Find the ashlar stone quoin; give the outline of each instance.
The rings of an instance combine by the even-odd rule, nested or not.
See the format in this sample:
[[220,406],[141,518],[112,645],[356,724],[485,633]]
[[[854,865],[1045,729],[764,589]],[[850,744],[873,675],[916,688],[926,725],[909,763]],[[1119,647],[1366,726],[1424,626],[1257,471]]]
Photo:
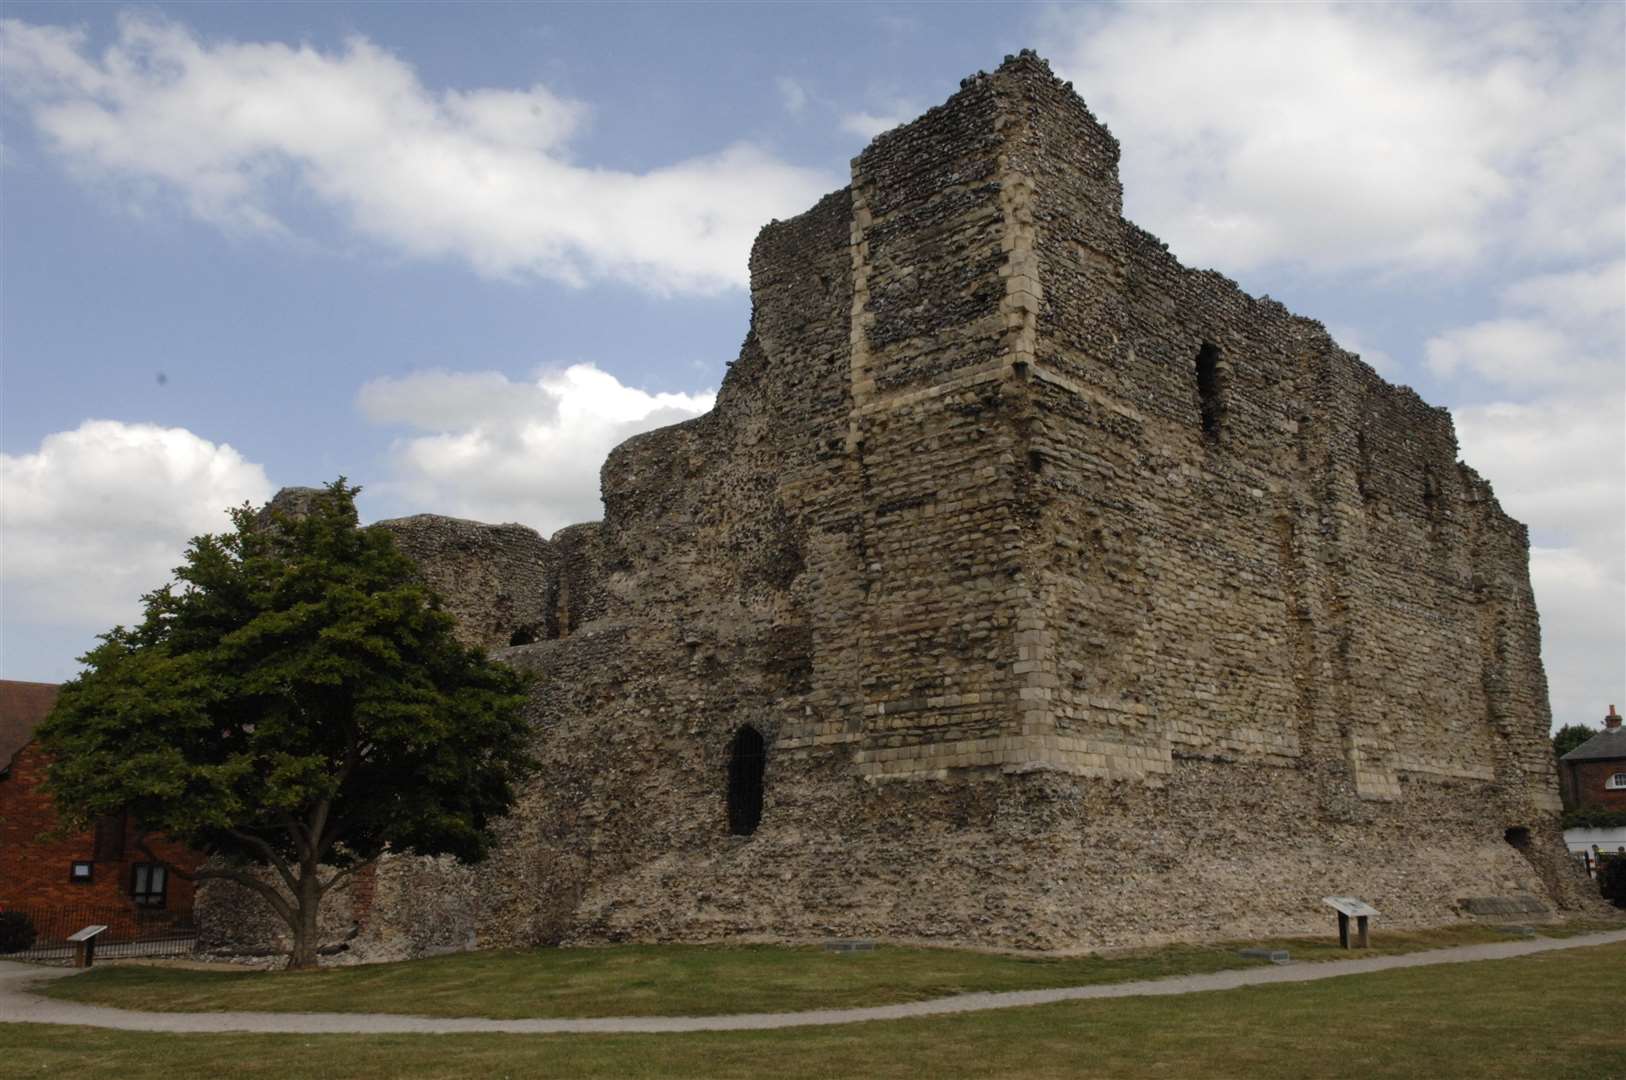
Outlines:
[[387,860],[354,908],[356,955],[408,955],[438,948],[558,942],[863,938],[1061,950],[1199,936],[1326,931],[1323,895],[1358,895],[1384,913],[1379,927],[1452,921],[1464,897],[1518,894],[1556,911],[1589,903],[1564,850],[1526,533],[1458,454],[1451,418],[1339,348],[1321,325],[1175,260],[1161,241],[1122,218],[1117,142],[1045,62],[1024,51],[916,120],[877,137],[852,163],[852,185],[761,231],[751,256],[752,324],[710,414],[627,440],[602,467],[604,518],[543,539],[528,529],[425,516],[388,522],[474,640],[540,677],[529,707],[542,765],[488,862],[470,871],[424,860]]

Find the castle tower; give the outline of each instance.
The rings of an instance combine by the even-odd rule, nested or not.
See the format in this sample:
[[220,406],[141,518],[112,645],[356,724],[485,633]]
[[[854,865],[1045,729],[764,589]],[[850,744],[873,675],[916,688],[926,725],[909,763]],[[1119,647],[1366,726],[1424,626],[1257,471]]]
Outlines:
[[1555,809],[1551,764],[1536,751],[1548,721],[1522,527],[1503,516],[1482,481],[1458,463],[1450,417],[1340,351],[1321,325],[1245,294],[1220,275],[1182,268],[1155,238],[1122,219],[1117,143],[1043,61],[1027,52],[967,81],[948,103],[880,137],[852,163],[850,393],[846,443],[861,508],[863,603],[853,653],[861,670],[862,736],[853,748],[859,771],[874,778],[939,778],[966,771],[1051,771],[1161,785],[1179,759],[1225,760],[1319,772],[1324,798],[1399,799],[1402,775],[1498,784],[1510,820]]
[[865,493],[866,601],[861,625],[865,739],[856,752],[860,770],[877,778],[939,776],[958,769],[1017,769],[1089,760],[1059,736],[1055,713],[1060,674],[1045,560],[1035,548],[1043,530],[1037,489],[1046,482],[1047,459],[1035,389],[1047,380],[1073,387],[1066,364],[1056,362],[1064,343],[1079,353],[1110,349],[1120,337],[1121,224],[1116,142],[1038,58],[1024,52],[992,74],[968,78],[952,102],[879,137],[853,162],[851,404],[847,441]]
[[[1450,417],[1339,348],[1323,327],[1212,272],[1183,268],[1160,241],[1122,218],[1117,142],[1041,59],[1024,52],[870,145],[852,164],[852,183],[795,218],[765,226],[751,253],[752,325],[710,414],[625,441],[604,464],[604,519],[544,539],[424,517],[390,524],[458,611],[475,641],[515,643],[503,659],[538,673],[531,705],[541,766],[488,866],[440,891],[468,898],[457,932],[487,943],[854,935],[1049,949],[1127,943],[1227,924],[1238,936],[1322,928],[1321,895],[1361,895],[1394,927],[1454,920],[1461,898],[1498,894],[1528,912],[1589,903],[1563,848],[1526,532],[1458,456]],[[377,926],[418,917],[419,872],[404,863],[380,875]],[[1148,916],[1149,897],[1183,899]]]

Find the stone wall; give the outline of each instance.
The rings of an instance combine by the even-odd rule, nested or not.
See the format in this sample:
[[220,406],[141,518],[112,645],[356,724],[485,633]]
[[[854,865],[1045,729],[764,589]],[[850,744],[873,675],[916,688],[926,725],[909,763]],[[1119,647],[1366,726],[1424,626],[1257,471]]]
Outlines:
[[[448,858],[389,855],[336,885],[322,900],[318,922],[319,949],[323,964],[340,965],[398,960],[477,948],[476,914],[482,899],[476,895],[474,871]],[[279,957],[291,950],[291,934],[286,924],[255,892],[231,882],[217,879],[205,882],[198,890],[195,913],[200,930],[199,946],[205,952],[234,957]],[[259,876],[291,900],[291,895],[268,869]]]
[[[625,442],[603,467],[604,522],[505,547],[463,522],[406,545],[487,646],[535,616],[542,632],[497,655],[539,676],[530,707],[543,769],[503,827],[503,843],[458,896],[479,943],[856,936],[1060,950],[1179,937],[1324,930],[1323,894],[1360,894],[1397,926],[1452,920],[1463,897],[1530,893],[1555,910],[1588,903],[1556,830],[1558,802],[1525,529],[1502,514],[1487,484],[1459,461],[1450,418],[1338,348],[1322,327],[1213,273],[1183,268],[1155,238],[1122,219],[1116,141],[1041,61],[1027,53],[968,80],[946,104],[874,141],[853,163],[853,183],[797,218],[767,225],[752,251],[752,324],[711,414]],[[766,739],[762,824],[752,835],[732,835],[726,807],[731,743],[746,724]],[[423,916],[375,900],[370,934]]]
[[419,564],[428,585],[440,595],[457,621],[457,634],[466,644],[498,649],[542,636],[548,617],[548,584],[558,576],[556,550],[533,530],[518,524],[494,525],[422,513],[415,516],[378,522],[373,527],[390,531],[398,548]]

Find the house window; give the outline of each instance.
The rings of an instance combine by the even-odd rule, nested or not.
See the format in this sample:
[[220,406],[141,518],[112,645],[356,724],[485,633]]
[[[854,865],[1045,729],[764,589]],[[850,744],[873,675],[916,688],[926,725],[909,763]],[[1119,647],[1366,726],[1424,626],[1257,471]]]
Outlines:
[[136,905],[148,907],[163,907],[165,902],[165,892],[167,881],[167,870],[162,864],[150,863],[137,863],[132,869],[132,897]]
[[1617,772],[1610,777],[1606,783],[1606,788],[1611,789],[1626,789],[1626,772]]
[[69,881],[76,883],[90,883],[93,879],[93,861],[72,861],[70,868]]

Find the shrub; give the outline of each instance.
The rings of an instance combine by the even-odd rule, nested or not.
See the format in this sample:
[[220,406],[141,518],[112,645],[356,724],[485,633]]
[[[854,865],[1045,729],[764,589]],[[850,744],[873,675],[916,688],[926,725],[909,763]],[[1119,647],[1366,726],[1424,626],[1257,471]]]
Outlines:
[[36,930],[30,918],[24,912],[0,912],[0,954],[8,954],[27,950],[34,944],[36,937]]
[[1602,895],[1617,907],[1626,908],[1626,858],[1617,856],[1603,860],[1599,868],[1598,879]]
[[1616,810],[1594,805],[1589,805],[1565,811],[1560,820],[1560,827],[1564,829],[1583,828],[1605,829],[1626,827],[1626,810]]

